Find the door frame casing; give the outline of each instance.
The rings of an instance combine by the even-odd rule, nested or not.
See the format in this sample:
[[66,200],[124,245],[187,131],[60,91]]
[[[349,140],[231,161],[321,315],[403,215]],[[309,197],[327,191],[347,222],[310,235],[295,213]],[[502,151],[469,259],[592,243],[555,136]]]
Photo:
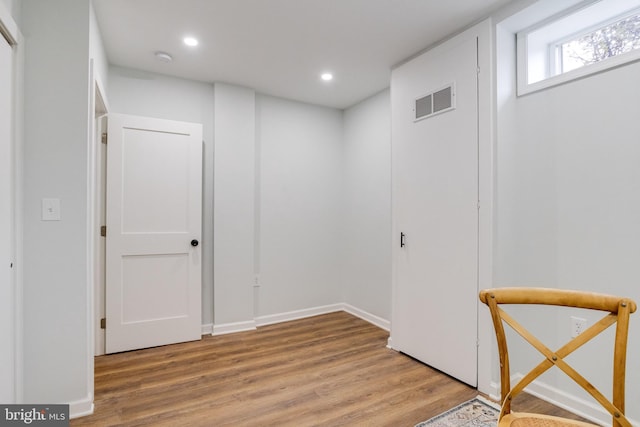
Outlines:
[[105,225],[106,205],[105,201],[106,195],[106,147],[102,140],[102,133],[106,132],[106,117],[109,111],[109,107],[102,81],[92,66],[93,74],[93,97],[92,134],[90,140],[93,146],[94,154],[89,160],[92,170],[91,175],[94,181],[92,187],[93,193],[89,200],[93,211],[90,215],[93,220],[88,234],[95,236],[91,245],[93,252],[91,262],[93,266],[92,279],[93,296],[91,304],[93,311],[91,318],[94,332],[92,353],[96,356],[105,354],[105,337],[104,330],[100,327],[101,320],[104,316],[105,290],[105,274],[106,262],[104,249],[105,239],[100,236],[100,227]]
[[13,270],[10,276],[10,284],[13,295],[12,307],[13,329],[12,345],[13,357],[13,381],[12,388],[15,404],[23,401],[24,390],[23,381],[23,281],[24,270],[22,265],[23,255],[23,192],[24,186],[23,171],[24,75],[24,38],[11,13],[4,4],[0,1],[0,37],[6,38],[8,43],[12,49],[11,72],[12,85],[13,91],[9,94],[11,116],[9,120],[11,124],[10,137],[11,168],[10,175],[10,197],[13,203],[10,207],[10,253],[13,259]]
[[[494,108],[495,103],[493,61],[493,35],[491,18],[486,20],[456,34],[439,44],[429,48],[395,66],[396,68],[412,59],[428,52],[433,53],[448,49],[455,44],[470,38],[477,38],[478,42],[478,159],[478,193],[479,201],[478,222],[478,290],[493,286],[493,252],[494,168],[495,145],[494,138],[495,121]],[[491,367],[494,359],[492,349],[491,321],[487,313],[481,309],[478,299],[478,328],[477,387],[480,392],[491,393],[496,389],[491,379]],[[391,237],[392,253],[392,317],[396,306],[398,287],[398,261],[400,254],[399,237],[401,232],[397,223],[398,213],[394,201],[394,185],[392,182],[392,233]],[[388,347],[393,348],[393,322]]]
[[[99,331],[96,330],[96,315],[100,315],[96,305],[100,303],[99,282],[97,275],[104,265],[104,259],[100,258],[98,247],[101,243],[99,231],[99,221],[101,216],[99,199],[102,195],[100,189],[100,178],[102,173],[101,162],[101,154],[100,140],[95,136],[99,128],[98,123],[99,117],[105,114],[108,110],[105,91],[101,78],[97,73],[94,59],[92,57],[89,61],[89,89],[87,147],[87,199],[86,222],[87,226],[86,241],[87,252],[86,257],[86,272],[87,294],[86,302],[87,346],[87,357],[86,364],[88,397],[72,406],[72,413],[74,417],[88,415],[94,413],[94,357],[98,345]],[[99,319],[97,325],[99,329]]]

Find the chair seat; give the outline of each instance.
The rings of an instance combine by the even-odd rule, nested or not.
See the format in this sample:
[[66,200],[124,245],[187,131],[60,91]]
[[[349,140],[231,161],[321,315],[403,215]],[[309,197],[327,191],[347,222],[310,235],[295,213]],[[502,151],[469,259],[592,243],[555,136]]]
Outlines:
[[598,425],[565,418],[551,416],[547,415],[531,413],[512,413],[504,415],[497,426],[504,427],[508,426],[513,427],[563,427],[567,426],[582,427],[593,427]]

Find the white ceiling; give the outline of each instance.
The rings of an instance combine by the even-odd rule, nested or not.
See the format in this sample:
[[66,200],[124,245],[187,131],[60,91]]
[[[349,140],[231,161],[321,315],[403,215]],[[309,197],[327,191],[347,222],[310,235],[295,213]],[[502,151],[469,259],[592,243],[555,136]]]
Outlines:
[[[224,82],[252,88],[259,92],[310,103],[339,108],[346,108],[389,86],[391,67],[460,29],[477,21],[508,2],[502,0],[94,0],[96,14],[110,64],[206,82]],[[175,59],[170,63],[159,62],[153,55],[156,51],[169,52]],[[181,40],[188,34],[200,39],[197,48],[186,47]],[[320,80],[320,73],[330,70],[336,78],[328,83]]]

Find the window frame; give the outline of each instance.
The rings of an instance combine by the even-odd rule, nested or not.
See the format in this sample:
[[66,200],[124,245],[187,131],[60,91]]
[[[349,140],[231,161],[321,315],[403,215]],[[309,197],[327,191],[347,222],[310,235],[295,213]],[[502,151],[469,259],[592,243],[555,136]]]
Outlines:
[[[587,0],[524,29],[516,33],[516,53],[517,95],[521,96],[582,78],[640,60],[640,49],[637,49],[562,73],[554,74],[559,61],[558,52],[564,42],[574,39],[579,36],[588,34],[620,20],[627,16],[632,16],[640,12],[640,2],[637,8],[633,8],[614,15],[599,22],[586,25],[575,31],[571,31],[564,35],[545,42],[546,52],[541,53],[544,57],[544,72],[546,77],[533,83],[528,83],[529,77],[529,58],[531,53],[529,47],[529,36],[539,30],[580,12],[600,2],[600,0]],[[540,47],[536,52],[540,55]]]

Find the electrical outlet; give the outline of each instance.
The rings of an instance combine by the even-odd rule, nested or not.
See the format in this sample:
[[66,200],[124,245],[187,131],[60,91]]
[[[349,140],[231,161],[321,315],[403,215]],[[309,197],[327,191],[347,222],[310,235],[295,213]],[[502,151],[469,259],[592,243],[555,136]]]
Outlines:
[[586,326],[587,320],[582,318],[571,316],[571,337],[574,338],[581,334],[586,328]]
[[42,198],[42,215],[41,219],[44,221],[60,221],[61,217],[60,210],[60,199],[56,198]]

